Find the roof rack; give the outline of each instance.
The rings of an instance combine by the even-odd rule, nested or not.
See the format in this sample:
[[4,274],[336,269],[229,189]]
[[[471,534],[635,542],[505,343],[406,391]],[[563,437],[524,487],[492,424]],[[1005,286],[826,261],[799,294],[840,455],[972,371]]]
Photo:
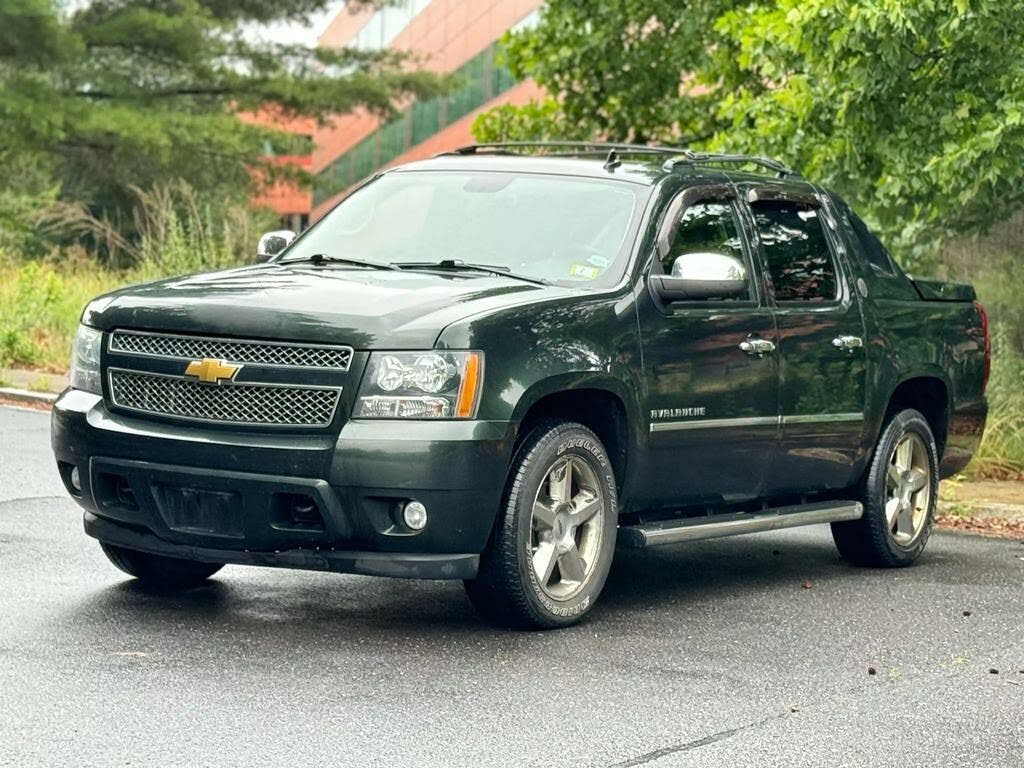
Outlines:
[[664,170],[671,171],[680,165],[729,164],[748,164],[757,165],[774,172],[779,178],[796,177],[800,174],[779,161],[764,157],[751,155],[696,152],[687,148],[668,146],[655,146],[621,143],[574,141],[513,141],[507,142],[482,143],[462,146],[450,151],[440,153],[436,156],[488,154],[518,154],[517,150],[532,148],[562,150],[548,156],[602,156],[608,158],[606,165],[622,156],[633,155],[669,155],[663,166]]
[[634,144],[559,140],[560,141],[517,141],[473,144],[459,147],[453,150],[441,153],[437,156],[452,155],[468,155],[485,153],[502,154],[512,154],[516,150],[528,148],[536,148],[570,150],[577,148],[581,151],[568,151],[561,154],[568,156],[591,154],[607,155],[609,151],[614,150],[620,155],[627,154],[655,154],[678,155],[689,150],[679,147],[663,147]]
[[667,171],[673,170],[677,165],[690,164],[694,165],[705,164],[749,164],[758,165],[774,172],[780,178],[797,177],[801,174],[776,160],[760,156],[737,154],[725,154],[697,152],[687,149],[678,157],[671,158],[664,163],[663,168]]

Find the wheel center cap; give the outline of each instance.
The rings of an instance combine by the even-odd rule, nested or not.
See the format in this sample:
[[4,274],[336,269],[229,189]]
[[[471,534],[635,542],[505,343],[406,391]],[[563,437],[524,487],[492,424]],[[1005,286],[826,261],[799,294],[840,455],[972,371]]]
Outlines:
[[574,529],[570,514],[561,510],[556,514],[552,530],[552,534],[557,548],[561,550],[567,550],[571,545],[573,539]]

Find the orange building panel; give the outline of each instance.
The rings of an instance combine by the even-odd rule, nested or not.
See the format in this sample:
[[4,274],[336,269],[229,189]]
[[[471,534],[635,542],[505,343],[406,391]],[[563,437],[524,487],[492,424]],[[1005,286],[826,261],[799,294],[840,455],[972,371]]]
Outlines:
[[[542,5],[542,0],[432,0],[391,42],[389,48],[411,52],[418,57],[415,63],[420,68],[444,74],[452,72]],[[340,117],[315,130],[312,171],[316,174],[380,126],[380,121],[372,115],[357,113]],[[327,47],[340,47],[350,42],[373,14],[362,14],[356,23],[353,16],[343,11],[320,38],[320,44]],[[505,103],[499,99],[488,106]]]
[[[520,83],[496,98],[435,134],[429,139],[417,145],[388,164],[392,166],[430,157],[441,152],[448,151],[457,147],[474,143],[470,128],[475,118],[481,113],[501,104],[521,105],[533,99],[541,98],[544,94],[543,89],[531,80]],[[311,221],[315,221],[334,206],[346,194],[347,190],[343,190],[313,208],[311,214]]]
[[[255,206],[269,208],[283,218],[294,219],[299,222],[307,221],[312,205],[312,193],[308,186],[300,186],[292,182],[280,180],[266,184],[259,184],[259,175],[254,173],[259,189],[252,201]],[[269,105],[258,112],[244,112],[238,114],[239,119],[250,124],[271,127],[286,132],[309,137],[313,136],[315,128],[315,121],[309,118],[287,115]],[[302,155],[285,155],[267,158],[271,164],[301,168],[308,172],[312,166],[312,158],[310,154]]]

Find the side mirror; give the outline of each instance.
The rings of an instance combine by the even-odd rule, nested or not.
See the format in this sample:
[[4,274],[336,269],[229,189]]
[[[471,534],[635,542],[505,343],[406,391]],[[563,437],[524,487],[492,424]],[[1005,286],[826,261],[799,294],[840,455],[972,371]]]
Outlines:
[[257,249],[257,256],[260,258],[271,258],[279,254],[293,242],[297,236],[295,232],[288,230],[279,230],[265,233],[259,238]]
[[694,301],[717,299],[744,298],[748,295],[749,287],[746,267],[739,259],[725,254],[709,252],[698,252],[682,255],[674,260],[671,275],[650,275],[650,286],[655,295],[665,303],[687,300]]

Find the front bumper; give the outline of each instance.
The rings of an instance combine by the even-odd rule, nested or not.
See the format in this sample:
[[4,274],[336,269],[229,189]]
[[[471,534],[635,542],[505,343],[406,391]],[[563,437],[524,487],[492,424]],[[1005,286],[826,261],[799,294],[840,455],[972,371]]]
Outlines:
[[289,568],[415,579],[469,579],[476,576],[479,563],[479,554],[424,554],[343,550],[325,550],[297,549],[274,552],[237,551],[170,543],[148,531],[113,522],[86,511],[84,517],[84,526],[87,534],[104,542],[154,554],[204,562]]
[[[165,423],[109,412],[99,396],[69,389],[54,405],[51,423],[52,444],[62,478],[74,498],[86,511],[86,532],[102,541],[161,554],[211,562],[243,563],[419,578],[468,578],[475,574],[479,554],[485,546],[501,499],[512,443],[510,425],[502,422],[441,422],[349,421],[338,434],[282,434]],[[428,507],[428,525],[414,533],[403,526],[399,509],[410,498]],[[211,499],[224,510],[182,522],[183,497]],[[298,523],[282,511],[294,498],[311,502],[318,514],[317,524]],[[80,491],[70,483],[72,469],[77,469]]]

